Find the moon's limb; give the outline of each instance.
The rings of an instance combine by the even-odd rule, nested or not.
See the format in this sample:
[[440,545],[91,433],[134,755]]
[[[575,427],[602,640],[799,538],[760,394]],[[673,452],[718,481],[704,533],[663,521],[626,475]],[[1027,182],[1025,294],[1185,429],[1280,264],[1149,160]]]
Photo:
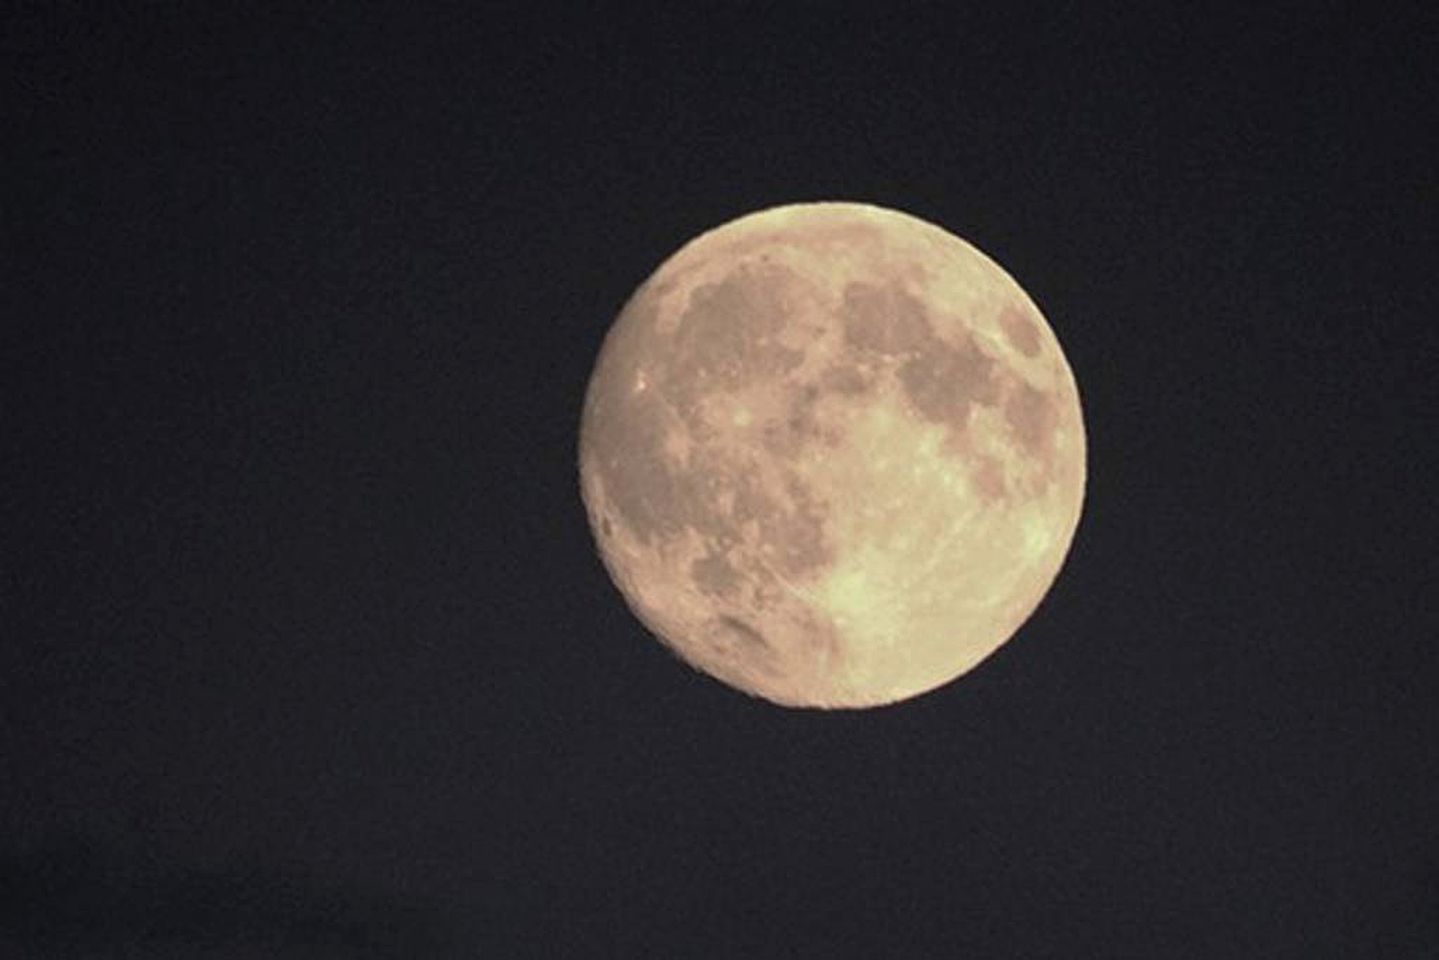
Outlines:
[[581,487],[605,564],[638,617],[686,661],[740,689],[787,705],[871,706],[918,695],[970,670],[1006,640],[1034,610],[1056,575],[1076,528],[1083,497],[1085,441],[1077,388],[1059,345],[1037,307],[1002,269],[965,242],[906,214],[858,204],[805,204],[765,211],[726,224],[685,246],[636,291],[605,340],[587,396],[580,441]]

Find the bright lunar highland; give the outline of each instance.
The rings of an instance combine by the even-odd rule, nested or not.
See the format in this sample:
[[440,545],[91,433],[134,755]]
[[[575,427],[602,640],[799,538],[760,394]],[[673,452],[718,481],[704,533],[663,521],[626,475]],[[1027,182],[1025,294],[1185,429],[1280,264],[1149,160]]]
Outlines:
[[605,566],[639,620],[686,662],[736,688],[786,706],[867,708],[919,695],[968,672],[1005,642],[1034,611],[1059,572],[1079,520],[1085,487],[1085,434],[1075,380],[1055,335],[1031,299],[1003,269],[970,244],[914,216],[865,204],[830,202],[783,206],[744,216],[701,235],[674,254],[634,293],[604,341],[586,396],[578,444],[582,497]]

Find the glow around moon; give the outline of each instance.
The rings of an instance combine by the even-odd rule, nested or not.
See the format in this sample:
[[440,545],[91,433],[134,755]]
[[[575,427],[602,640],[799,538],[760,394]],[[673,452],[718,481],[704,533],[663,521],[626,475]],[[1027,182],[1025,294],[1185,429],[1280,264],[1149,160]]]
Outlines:
[[740,218],[698,237],[665,262],[632,296],[604,342],[587,394],[579,441],[581,491],[603,561],[632,610],[655,635],[692,666],[750,694],[795,707],[866,707],[898,701],[938,687],[972,669],[1010,637],[1036,608],[1058,573],[1079,520],[1085,484],[1085,435],[1075,381],[1054,334],[1034,303],[1011,277],[976,248],[933,225],[896,211],[851,202],[782,206]]

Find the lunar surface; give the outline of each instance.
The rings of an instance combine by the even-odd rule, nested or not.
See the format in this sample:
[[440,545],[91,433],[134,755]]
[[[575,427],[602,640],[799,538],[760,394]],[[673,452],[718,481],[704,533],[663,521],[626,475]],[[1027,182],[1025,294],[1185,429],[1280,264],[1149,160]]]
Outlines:
[[578,443],[581,492],[602,560],[636,617],[685,662],[740,690],[790,707],[859,708],[896,702],[939,687],[975,667],[1014,634],[1035,609],[1058,574],[1078,524],[1085,486],[1085,438],[1077,386],[1056,337],[1034,303],[1005,271],[970,244],[912,215],[856,203],[809,203],[774,208],[736,219],[689,242],[635,291],[603,343],[586,397]]

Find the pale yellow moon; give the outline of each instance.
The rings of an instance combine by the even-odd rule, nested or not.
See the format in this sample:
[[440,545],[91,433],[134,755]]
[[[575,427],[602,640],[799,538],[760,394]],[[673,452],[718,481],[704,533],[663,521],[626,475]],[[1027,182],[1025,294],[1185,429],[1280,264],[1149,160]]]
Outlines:
[[587,392],[579,439],[579,485],[602,560],[630,607],[647,628],[689,664],[742,691],[788,706],[854,709],[896,702],[939,687],[975,667],[1015,633],[1049,590],[1069,549],[1081,512],[1085,482],[1085,436],[1076,382],[1054,333],[1031,299],[1006,272],[972,245],[915,216],[866,204],[827,202],[775,207],[731,221],[687,243],[635,291],[604,340]]

